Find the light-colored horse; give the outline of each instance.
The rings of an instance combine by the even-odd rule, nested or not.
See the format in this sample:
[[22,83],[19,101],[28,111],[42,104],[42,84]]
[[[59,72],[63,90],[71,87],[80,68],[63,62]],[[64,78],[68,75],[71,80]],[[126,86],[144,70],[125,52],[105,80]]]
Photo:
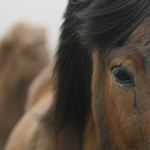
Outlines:
[[[13,131],[15,134],[12,141],[11,142],[11,146],[9,147],[11,150],[15,150],[16,148],[16,142],[20,139],[17,149],[23,149],[21,150],[30,149],[34,149],[34,144],[32,146],[32,142],[34,143],[34,139],[39,141],[42,140],[40,143],[43,144],[40,146],[48,146],[49,142],[45,136],[46,134],[44,129],[43,131],[43,125],[46,123],[39,124],[39,121],[41,121],[47,112],[49,108],[53,105],[52,82],[51,77],[52,79],[52,70],[53,72],[51,65],[48,65],[34,80],[31,85],[29,89],[29,93],[28,95],[27,102],[26,106],[27,112],[20,121]],[[23,136],[25,138],[22,138],[22,134]],[[44,140],[41,139],[45,138],[44,139]]]
[[46,46],[46,37],[44,28],[24,21],[19,21],[7,32],[1,40],[0,45],[0,149],[2,149],[5,143],[10,132],[16,123],[22,115],[24,111],[25,101],[26,103],[27,90],[31,82],[34,78],[49,62],[48,52]]

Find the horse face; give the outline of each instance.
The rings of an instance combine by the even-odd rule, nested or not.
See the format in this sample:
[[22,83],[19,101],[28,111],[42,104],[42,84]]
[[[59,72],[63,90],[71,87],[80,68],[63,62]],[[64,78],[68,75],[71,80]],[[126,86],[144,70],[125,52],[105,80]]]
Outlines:
[[9,53],[9,55],[7,59],[10,63],[8,64],[14,67],[16,72],[17,76],[22,79],[26,82],[30,82],[41,70],[43,68],[49,63],[48,52],[46,46],[46,39],[45,32],[44,28],[40,27],[30,24],[22,22],[20,22],[15,26],[10,34],[9,44],[10,43],[14,43],[10,45],[13,45]]
[[150,19],[149,17],[140,24],[124,44],[123,46],[115,48],[111,51],[107,50],[105,54],[101,55],[98,51],[93,52],[93,65],[92,88],[92,105],[94,117],[96,128],[102,149],[146,149],[146,146],[149,150],[150,148],[150,94],[149,90],[150,84],[150,62],[149,64],[150,56],[150,44],[149,40],[150,30]]
[[31,80],[37,75],[40,70],[46,66],[49,62],[48,54],[47,49],[45,43],[45,41],[39,41],[38,43],[34,43],[23,48],[22,51],[17,52],[15,55],[15,57],[17,57],[16,65],[18,69],[18,73],[25,79],[30,81]]

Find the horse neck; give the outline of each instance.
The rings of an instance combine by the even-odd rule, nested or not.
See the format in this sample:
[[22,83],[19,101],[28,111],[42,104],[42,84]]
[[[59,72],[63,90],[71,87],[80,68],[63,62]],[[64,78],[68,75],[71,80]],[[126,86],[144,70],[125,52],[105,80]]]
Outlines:
[[57,139],[57,141],[53,141],[53,143],[56,143],[56,147],[55,145],[56,150],[89,150],[101,150],[99,146],[98,138],[96,132],[95,125],[92,113],[91,109],[87,116],[85,127],[85,129],[83,129],[83,133],[81,137],[80,133],[78,133],[82,131],[78,128],[72,128],[68,126],[67,126],[62,130]]
[[14,101],[11,99],[15,99],[15,102],[19,97],[19,99],[25,97],[27,86],[27,85],[20,76],[16,73],[15,74],[15,70],[14,67],[9,63],[7,63],[3,65],[0,70],[0,79],[1,77],[0,87],[1,97],[0,99],[2,100],[3,99],[8,99],[8,101]]
[[82,150],[82,143],[81,145],[82,138],[83,137],[79,136],[78,131],[79,133],[79,130],[70,128],[71,127],[65,127],[61,133],[59,134],[56,144],[56,150]]
[[5,120],[0,122],[0,128],[2,132],[1,131],[0,140],[1,142],[0,147],[3,146],[10,132],[16,123],[23,113],[24,110],[23,107],[25,103],[26,97],[26,93],[27,93],[26,89],[27,89],[26,87],[14,73],[13,68],[12,66],[5,66],[4,64],[3,68],[0,69],[0,120]]
[[95,127],[94,121],[92,113],[92,111],[90,111],[88,116],[86,124],[84,133],[83,138],[83,144],[84,142],[83,146],[83,150],[99,150],[98,138],[97,137]]

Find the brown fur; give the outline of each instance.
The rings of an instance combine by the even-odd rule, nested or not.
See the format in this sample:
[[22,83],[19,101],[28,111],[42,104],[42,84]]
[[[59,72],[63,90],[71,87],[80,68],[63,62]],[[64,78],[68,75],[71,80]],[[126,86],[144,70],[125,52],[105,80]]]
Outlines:
[[[44,146],[45,148],[49,147],[49,138],[47,138],[47,133],[44,128],[45,128],[45,123],[43,122],[39,123],[38,119],[45,115],[48,109],[53,106],[53,100],[52,98],[53,94],[51,86],[52,67],[49,64],[36,78],[32,83],[30,87],[27,104],[26,108],[28,109],[24,117],[23,117],[15,128],[13,132],[15,132],[18,134],[14,135],[18,137],[14,138],[15,139],[21,138],[22,140],[21,141],[19,145],[19,149],[33,149],[42,143],[42,147]],[[12,141],[10,149],[14,150],[16,149],[16,145],[14,141]],[[38,93],[40,90],[45,92],[43,93]],[[24,138],[22,139],[22,135],[24,135]],[[43,141],[45,143],[43,146]],[[24,128],[24,131],[21,129]],[[35,87],[36,85],[36,89],[35,91]],[[18,126],[22,125],[21,126],[21,127]]]
[[10,31],[3,37],[0,43],[0,121],[0,150],[3,147],[10,132],[16,123],[22,115],[24,111],[24,107],[27,93],[27,89],[34,77],[39,73],[41,69],[49,63],[48,52],[47,53],[45,34],[44,27],[36,26],[26,22],[19,22],[14,25]]
[[[15,128],[10,137],[5,150],[18,150],[22,149],[34,150],[32,149],[41,150],[81,150],[79,149],[86,150],[146,150],[150,149],[150,118],[149,120],[150,112],[150,99],[149,101],[150,94],[149,90],[150,82],[150,66],[149,62],[150,46],[149,38],[150,32],[150,17],[147,17],[136,29],[123,46],[115,48],[111,51],[108,50],[104,55],[100,55],[97,49],[93,53],[93,64],[92,87],[92,107],[87,116],[86,125],[83,136],[83,147],[81,147],[79,141],[80,137],[76,137],[78,131],[65,127],[58,136],[58,143],[55,143],[54,129],[52,125],[46,126],[46,121],[40,122],[34,120],[31,115],[27,112]],[[111,73],[111,68],[123,62],[123,66],[131,70],[134,78],[134,89],[130,87],[126,88],[123,87],[116,82],[114,77]],[[35,107],[37,112],[47,111],[47,107],[43,107],[40,103],[45,103],[45,105],[49,103],[42,99],[33,104],[32,110],[33,112]],[[53,109],[55,101],[52,96],[50,100],[52,104],[49,109]],[[134,103],[135,99],[139,108],[135,109]],[[54,93],[49,93],[50,95]]]
[[[149,80],[148,76],[149,68],[149,64],[147,63],[148,59],[143,59],[148,52],[149,54],[149,44],[144,47],[146,41],[145,36],[148,40],[148,36],[150,33],[150,27],[149,29],[150,22],[150,18],[146,18],[143,22],[135,31],[130,37],[127,41],[124,46],[115,49],[108,54],[108,53],[101,58],[96,51],[93,55],[93,60],[94,68],[92,84],[92,102],[95,124],[96,122],[96,131],[98,135],[101,149],[120,149],[124,150],[143,149],[149,149],[148,140],[150,134],[149,131],[149,119],[147,118],[149,113],[149,94],[148,90]],[[114,78],[111,74],[111,68],[119,64],[123,63],[129,67],[132,71],[134,78],[135,83],[134,88],[136,92],[136,97],[139,107],[139,111],[136,110],[134,106],[134,100],[135,96],[134,92],[132,88],[126,90],[122,87],[117,84]],[[138,115],[142,112],[142,116]]]

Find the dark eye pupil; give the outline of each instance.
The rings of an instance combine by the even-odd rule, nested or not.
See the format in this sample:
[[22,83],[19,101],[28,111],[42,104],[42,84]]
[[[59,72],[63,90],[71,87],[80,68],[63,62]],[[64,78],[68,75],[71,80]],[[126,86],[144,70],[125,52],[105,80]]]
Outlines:
[[126,87],[131,87],[132,86],[133,88],[134,84],[134,80],[130,72],[126,71],[127,70],[121,67],[114,67],[112,70],[112,75],[113,73],[116,82]]
[[119,70],[116,75],[117,78],[121,81],[125,81],[130,80],[129,75],[125,72],[121,70]]

